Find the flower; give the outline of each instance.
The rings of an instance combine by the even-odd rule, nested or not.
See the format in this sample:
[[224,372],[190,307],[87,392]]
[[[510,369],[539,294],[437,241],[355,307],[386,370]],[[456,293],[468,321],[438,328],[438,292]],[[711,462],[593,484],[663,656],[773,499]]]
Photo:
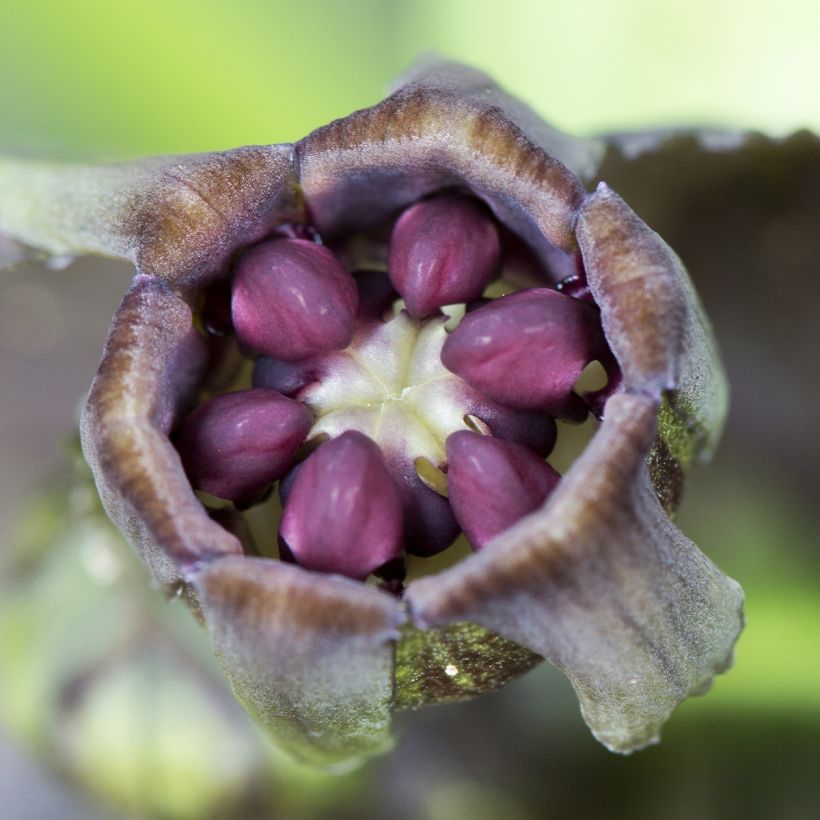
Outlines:
[[[493,690],[546,657],[570,678],[591,731],[610,749],[625,753],[654,742],[674,707],[727,668],[742,621],[742,593],[671,522],[687,468],[713,450],[725,412],[724,381],[707,325],[678,257],[605,183],[585,191],[603,152],[600,141],[570,139],[547,126],[477,71],[430,63],[418,69],[384,102],[319,129],[298,143],[109,166],[66,166],[0,161],[0,231],[15,241],[58,255],[97,252],[130,258],[138,272],[115,317],[83,414],[83,446],[108,513],[139,551],[157,583],[183,594],[200,617],[239,699],[293,754],[322,765],[349,765],[388,746],[391,711]],[[210,434],[231,428],[236,398],[214,399],[183,423],[219,352],[220,338],[197,330],[203,297],[212,304],[204,324],[220,332],[232,325],[245,346],[262,354],[254,389],[297,395],[316,383],[345,412],[323,414],[310,433],[331,438],[285,477],[284,562],[250,554],[239,536],[210,516],[192,488],[214,463]],[[453,471],[453,499],[423,502],[416,472],[419,448],[435,469],[435,443],[403,451],[398,436],[379,451],[357,426],[355,392],[372,390],[349,352],[372,342],[384,355],[408,338],[441,354],[420,359],[450,373],[449,389],[481,406],[471,430],[443,430]],[[254,453],[240,440],[218,491],[243,503],[287,468],[308,424],[301,405],[255,393],[244,422],[250,430],[282,426],[265,444],[275,456],[247,487]],[[593,356],[607,365],[611,383],[589,402],[604,420],[588,446],[562,478],[530,464],[535,450],[548,452],[554,432],[525,414],[578,415],[580,400],[568,390]],[[548,282],[472,310],[449,337],[436,311],[449,300],[473,301],[495,273],[497,247],[525,247]],[[411,581],[398,596],[395,576],[381,589],[360,577],[399,558],[402,537],[419,554],[434,552],[452,535],[451,507],[479,551],[447,570]],[[367,490],[338,522],[342,556],[310,517],[317,501],[344,487],[339,464],[348,464]],[[390,281],[406,297],[408,310],[388,323],[379,318],[394,296],[388,282],[365,269],[391,222]],[[479,468],[507,476],[500,501],[476,504]],[[489,364],[478,349],[484,336],[512,362],[533,351],[519,375]],[[234,269],[231,317],[213,295]],[[523,476],[519,510],[504,518],[513,475]],[[430,226],[439,208],[458,226],[439,235]],[[373,506],[372,494],[392,476],[387,502]],[[354,280],[317,238],[361,272]],[[457,238],[460,231],[481,237],[475,254]],[[534,342],[523,354],[516,328],[529,328]],[[546,353],[556,337],[561,349],[553,360]],[[561,332],[543,332],[539,317]],[[364,546],[348,560],[360,534]],[[469,277],[453,275],[469,263]]]

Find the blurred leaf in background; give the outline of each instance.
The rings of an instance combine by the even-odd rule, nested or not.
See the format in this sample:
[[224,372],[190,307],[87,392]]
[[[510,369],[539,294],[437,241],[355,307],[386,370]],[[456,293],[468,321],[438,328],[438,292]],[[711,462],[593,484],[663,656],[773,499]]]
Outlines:
[[[29,515],[41,532],[3,544],[3,552],[50,544],[7,578],[1,608],[0,670],[4,721],[79,783],[133,816],[202,817],[220,791],[234,816],[326,817],[387,816],[428,820],[586,816],[810,818],[820,814],[820,667],[815,649],[820,628],[817,395],[818,222],[820,183],[816,144],[806,139],[781,163],[765,152],[729,172],[694,174],[677,156],[649,158],[639,168],[610,166],[604,175],[683,256],[698,284],[726,354],[735,403],[717,465],[694,474],[681,517],[682,528],[747,589],[749,627],[739,643],[736,668],[718,681],[709,697],[688,702],[670,722],[662,746],[623,761],[599,750],[583,728],[567,683],[544,667],[501,692],[471,704],[433,709],[401,719],[403,740],[393,755],[335,783],[299,778],[265,746],[226,693],[188,616],[142,587],[123,552],[123,575],[109,585],[95,582],[87,561],[96,539],[79,540],[64,501]],[[322,123],[378,101],[390,80],[424,52],[435,51],[485,69],[555,125],[578,133],[699,123],[785,134],[802,126],[820,129],[820,3],[788,0],[773,5],[742,1],[545,3],[534,0],[308,0],[301,2],[186,0],[127,2],[32,0],[0,4],[0,151],[30,155],[107,158],[207,150],[297,139]],[[25,294],[1,280],[0,375],[14,386],[0,405],[43,426],[28,450],[19,443],[21,426],[2,416],[0,445],[34,477],[73,425],[70,409],[94,371],[96,351],[85,346],[72,382],[65,378],[65,351],[77,350],[83,325],[108,322],[110,296],[86,283],[82,302],[71,296],[71,280],[111,274],[83,261],[64,273],[29,270]],[[121,664],[58,697],[57,683],[115,646],[143,618],[175,621],[168,642],[158,634],[120,654]],[[123,764],[130,729],[133,709],[145,708],[143,676],[149,676],[156,699],[139,756]],[[20,329],[47,325],[53,338],[40,352],[19,349]],[[3,522],[17,512],[11,489],[0,504]],[[194,659],[163,651],[182,636]],[[19,472],[8,462],[1,471],[7,483]],[[208,718],[195,726],[191,714],[201,708]],[[206,755],[215,734],[224,746]],[[102,624],[110,644],[93,636]]]

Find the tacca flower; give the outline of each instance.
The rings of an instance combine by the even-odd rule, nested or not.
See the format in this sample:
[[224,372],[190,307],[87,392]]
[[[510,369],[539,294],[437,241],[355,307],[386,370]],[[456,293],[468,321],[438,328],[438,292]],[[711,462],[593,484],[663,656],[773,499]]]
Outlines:
[[[33,246],[58,256],[93,252],[128,257],[138,273],[115,318],[83,415],[83,444],[105,506],[162,586],[182,594],[202,621],[239,699],[294,755],[325,765],[349,764],[388,746],[391,711],[492,691],[546,657],[569,677],[594,736],[613,751],[628,752],[654,742],[675,705],[727,668],[742,621],[742,592],[671,523],[686,469],[714,447],[725,412],[724,384],[707,326],[678,257],[604,183],[585,191],[603,152],[601,144],[559,135],[477,72],[447,64],[419,69],[386,101],[320,129],[298,143],[109,166],[58,166],[10,161],[0,163],[0,221],[6,258]],[[277,480],[282,501],[278,559],[255,552],[238,513],[258,503]],[[556,439],[555,419],[581,420],[591,410],[601,422],[589,445],[563,477],[545,461]],[[429,557],[448,549],[461,529],[475,553],[443,571],[406,581],[405,555]],[[603,391],[580,397],[572,388],[587,363],[602,362],[610,379]],[[252,382],[225,384],[228,361],[254,359]]]

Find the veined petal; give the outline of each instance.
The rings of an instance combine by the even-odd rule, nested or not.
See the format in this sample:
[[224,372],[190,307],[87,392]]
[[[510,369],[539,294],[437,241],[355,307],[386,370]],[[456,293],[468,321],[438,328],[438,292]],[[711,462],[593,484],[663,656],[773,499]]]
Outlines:
[[726,382],[709,326],[683,266],[675,252],[603,183],[585,202],[578,219],[578,239],[585,263],[589,285],[600,308],[604,332],[621,369],[624,390],[645,392],[662,400],[657,441],[653,455],[652,479],[668,511],[675,510],[682,492],[683,474],[694,460],[710,456],[719,438],[727,408]]
[[323,235],[331,237],[376,226],[422,196],[455,186],[467,188],[489,205],[501,222],[526,241],[545,258],[556,252],[572,252],[576,246],[573,231],[574,215],[585,194],[580,181],[561,160],[588,175],[603,154],[602,142],[565,137],[547,126],[528,107],[506,95],[486,74],[455,64],[427,62],[405,77],[405,83],[383,102],[319,129],[297,144],[301,184],[316,226]]
[[181,285],[219,271],[237,247],[261,239],[277,222],[303,218],[298,202],[292,147],[287,145],[242,148],[220,153],[150,159],[110,165],[74,165],[0,158],[0,232],[53,255],[102,254],[130,259],[141,273],[154,274]]
[[168,436],[180,410],[189,404],[205,361],[205,349],[193,328],[190,308],[167,284],[155,278],[138,276],[114,317],[100,366],[83,412],[81,429],[84,454],[92,469],[106,512],[141,554],[158,582],[167,586],[179,583],[179,566],[225,554],[241,554],[240,542],[210,518],[194,493]]
[[265,559],[228,557],[213,561],[193,571],[187,578],[199,600],[206,628],[238,698],[271,734],[297,757],[314,764],[347,769],[391,745],[389,731],[393,692],[394,645],[403,617],[398,600],[373,588],[338,576],[318,577],[297,567]]
[[713,676],[730,665],[733,645],[742,626],[742,593],[738,585],[718,570],[669,520],[653,490],[643,458],[652,443],[657,402],[643,395],[616,395],[608,401],[603,426],[542,509],[498,537],[481,552],[440,575],[412,582],[407,595],[413,616],[422,627],[470,620],[545,656],[568,676],[579,698],[585,718],[596,737],[611,750],[627,753],[657,741],[662,725],[682,699],[705,690]]

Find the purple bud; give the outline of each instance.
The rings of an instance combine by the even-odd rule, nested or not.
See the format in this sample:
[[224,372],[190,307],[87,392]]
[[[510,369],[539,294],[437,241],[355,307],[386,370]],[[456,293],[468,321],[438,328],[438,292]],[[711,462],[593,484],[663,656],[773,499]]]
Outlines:
[[488,428],[477,432],[489,434],[501,439],[511,440],[525,445],[543,457],[547,457],[554,447],[557,436],[557,428],[554,419],[539,411],[516,410],[486,399],[476,401],[469,414]]
[[387,562],[400,556],[402,551],[402,507],[399,495],[376,444],[358,431],[350,431],[322,444],[301,466],[289,490],[280,528],[280,535],[296,562],[305,568],[362,579]]
[[496,401],[514,408],[545,411],[558,416],[572,404],[571,389],[586,365],[606,350],[595,307],[548,289],[530,289],[503,297],[466,315],[444,343],[441,354],[442,364],[473,387]]
[[359,291],[359,305],[358,314],[360,318],[382,321],[388,311],[399,297],[387,273],[380,271],[362,270],[354,272],[354,277]]
[[252,389],[217,396],[197,407],[181,424],[176,435],[176,445],[189,479],[194,487],[224,499],[237,500],[251,497],[284,474],[313,423],[312,414],[305,406],[270,390]]
[[409,313],[417,319],[430,315],[443,305],[466,302],[479,298],[487,285],[496,276],[501,254],[498,230],[483,205],[476,200],[464,197],[442,196],[415,204],[403,212],[395,224],[390,243],[388,267],[391,280],[404,299]]
[[459,527],[447,499],[424,484],[417,474],[411,463],[406,469],[392,471],[400,496],[403,509],[405,550],[410,554],[425,557],[433,556],[446,549],[455,541],[459,533]]
[[560,480],[560,475],[540,457],[523,445],[467,431],[461,431],[450,435],[446,443],[448,462],[447,476],[449,499],[457,520],[474,549],[480,550],[494,537],[515,523],[522,517],[540,507]]
[[355,281],[329,249],[306,240],[296,239],[276,239],[259,244],[244,254],[238,262],[233,284],[232,315],[238,338],[250,350],[281,360],[298,361],[316,354],[346,347],[352,340],[358,297]]
[[292,398],[296,398],[303,389],[321,379],[324,374],[324,367],[317,357],[297,362],[286,362],[262,356],[258,358],[253,368],[252,383],[255,388],[263,388],[276,391]]

